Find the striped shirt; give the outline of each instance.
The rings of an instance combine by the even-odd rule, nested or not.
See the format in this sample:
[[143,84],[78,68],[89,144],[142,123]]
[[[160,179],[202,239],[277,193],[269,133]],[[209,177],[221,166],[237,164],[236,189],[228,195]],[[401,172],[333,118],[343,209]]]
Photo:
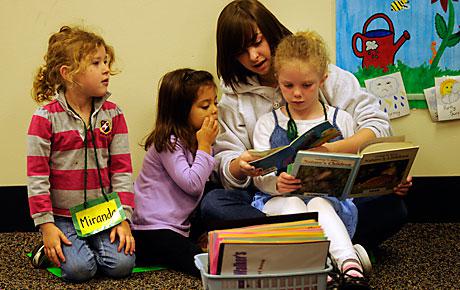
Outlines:
[[[68,106],[63,93],[57,94],[56,99],[35,111],[28,129],[27,173],[28,179],[28,197],[30,212],[36,226],[49,222],[54,222],[53,215],[71,217],[69,208],[84,202],[85,144],[85,130],[87,137],[87,200],[95,199],[102,196],[91,132],[85,129],[83,120]],[[119,196],[127,217],[130,221],[134,205],[131,157],[129,152],[128,135],[127,125],[122,112],[114,103],[105,100],[111,95],[108,93],[104,98],[94,98],[94,111],[91,118],[99,166],[105,193],[117,192]]]

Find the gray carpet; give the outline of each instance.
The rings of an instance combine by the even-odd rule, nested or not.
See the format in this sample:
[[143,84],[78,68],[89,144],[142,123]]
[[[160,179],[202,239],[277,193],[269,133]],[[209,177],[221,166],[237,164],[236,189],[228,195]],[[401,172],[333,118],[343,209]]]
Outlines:
[[[380,250],[375,253],[374,273],[371,277],[371,285],[376,289],[459,289],[460,285],[460,223],[412,223],[405,226],[398,234],[381,245]],[[102,277],[98,277],[84,284],[71,284],[65,283],[45,270],[34,269],[25,255],[40,241],[39,233],[0,233],[0,289],[197,289],[201,288],[201,280],[174,271],[166,270],[134,274],[128,278],[120,280],[113,280]]]

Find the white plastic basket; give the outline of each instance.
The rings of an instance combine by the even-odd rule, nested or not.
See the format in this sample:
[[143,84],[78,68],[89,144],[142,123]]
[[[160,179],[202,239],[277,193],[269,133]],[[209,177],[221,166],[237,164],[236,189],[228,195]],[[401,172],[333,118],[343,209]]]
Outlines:
[[249,289],[286,290],[290,289],[297,290],[306,289],[311,290],[315,289],[322,290],[326,289],[327,274],[333,267],[328,263],[327,268],[319,271],[303,271],[292,273],[275,274],[255,275],[212,275],[207,273],[208,265],[208,253],[195,255],[195,265],[200,271],[203,285],[203,289],[210,290],[218,290]]

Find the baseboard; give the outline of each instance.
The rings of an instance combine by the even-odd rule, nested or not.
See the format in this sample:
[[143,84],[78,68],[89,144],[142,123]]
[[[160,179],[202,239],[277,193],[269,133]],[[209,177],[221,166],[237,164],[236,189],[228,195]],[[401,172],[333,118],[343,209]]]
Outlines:
[[405,199],[409,214],[409,222],[460,222],[460,212],[457,197],[460,191],[460,176],[451,176],[447,177],[413,177],[413,185]]
[[[405,199],[408,208],[409,216],[409,222],[460,222],[460,213],[455,197],[460,191],[460,176],[452,177],[414,177],[413,185]],[[18,231],[23,232],[36,230],[30,217],[27,199],[27,186],[0,186],[0,196],[6,213],[0,221],[0,232],[13,232]]]
[[0,221],[0,232],[21,232],[36,231],[34,226],[33,221],[30,216],[27,194],[27,186],[0,186],[0,196],[3,203],[2,209],[6,209],[4,217]]

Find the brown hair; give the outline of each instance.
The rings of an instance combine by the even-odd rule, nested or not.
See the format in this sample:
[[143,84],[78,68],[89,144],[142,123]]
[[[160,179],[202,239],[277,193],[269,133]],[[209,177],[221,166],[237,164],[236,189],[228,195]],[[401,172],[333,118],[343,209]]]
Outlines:
[[318,73],[321,77],[327,74],[328,68],[330,61],[328,51],[325,43],[322,37],[317,33],[313,31],[307,31],[303,32],[299,32],[293,35],[287,37],[281,41],[276,50],[276,54],[274,60],[274,66],[275,72],[278,72],[282,65],[293,60],[298,60],[310,64],[315,67]]
[[242,66],[237,59],[237,56],[243,52],[256,41],[258,27],[268,43],[273,55],[278,44],[285,36],[292,34],[266,7],[256,0],[235,0],[226,6],[222,11],[218,19],[216,35],[217,47],[217,70],[218,76],[222,78],[225,84],[230,86],[234,89],[238,82],[248,83],[247,78],[255,74]]
[[188,149],[192,150],[196,144],[196,133],[189,123],[189,115],[190,111],[199,91],[202,86],[211,86],[216,87],[212,75],[206,71],[198,71],[186,68],[172,71],[164,75],[160,81],[158,96],[157,114],[155,127],[152,131],[146,138],[143,146],[146,151],[153,143],[157,152],[161,152],[167,149],[172,152],[174,150],[176,141],[171,141],[171,134],[182,141]]
[[81,28],[76,27],[62,26],[58,32],[50,36],[48,43],[48,49],[46,55],[44,56],[45,64],[40,66],[33,82],[32,97],[36,102],[40,104],[46,101],[51,101],[56,92],[60,90],[65,90],[65,81],[60,73],[60,68],[64,65],[69,66],[69,76],[71,80],[77,74],[85,70],[89,64],[90,58],[102,45],[105,49],[108,57],[108,64],[111,75],[116,73],[111,69],[115,59],[114,51],[112,47],[106,44],[103,38],[91,32],[86,31]]

